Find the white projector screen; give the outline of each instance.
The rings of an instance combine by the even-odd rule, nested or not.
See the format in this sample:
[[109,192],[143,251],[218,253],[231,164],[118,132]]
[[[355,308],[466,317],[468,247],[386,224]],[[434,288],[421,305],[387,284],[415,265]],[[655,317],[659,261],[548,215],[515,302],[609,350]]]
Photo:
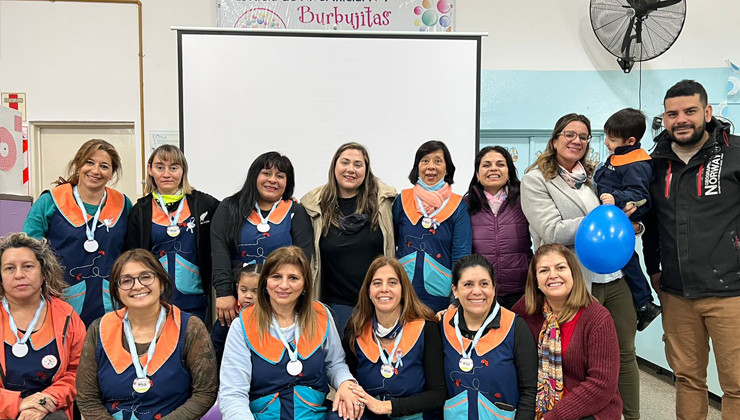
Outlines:
[[408,178],[417,148],[426,140],[443,140],[450,150],[456,168],[454,191],[464,193],[471,176],[479,139],[480,34],[361,33],[204,29],[176,28],[178,32],[181,146],[189,162],[189,180],[194,187],[222,199],[238,191],[254,158],[266,151],[275,150],[288,156],[293,164],[296,176],[295,198],[327,182],[331,159],[338,146],[349,141],[359,142],[369,149],[372,171],[382,180],[400,190],[411,186]]

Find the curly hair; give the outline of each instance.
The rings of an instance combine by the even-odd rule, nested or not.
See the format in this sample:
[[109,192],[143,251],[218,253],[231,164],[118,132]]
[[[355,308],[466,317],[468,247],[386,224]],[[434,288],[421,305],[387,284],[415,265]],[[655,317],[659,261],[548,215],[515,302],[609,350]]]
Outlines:
[[[44,297],[61,297],[64,289],[68,286],[64,280],[63,270],[53,249],[46,239],[37,240],[28,236],[24,233],[12,233],[2,239],[0,243],[0,261],[2,261],[2,257],[8,249],[26,248],[33,252],[36,259],[40,264],[42,279],[42,286],[41,291]],[[5,292],[0,282],[0,295],[4,296]]]

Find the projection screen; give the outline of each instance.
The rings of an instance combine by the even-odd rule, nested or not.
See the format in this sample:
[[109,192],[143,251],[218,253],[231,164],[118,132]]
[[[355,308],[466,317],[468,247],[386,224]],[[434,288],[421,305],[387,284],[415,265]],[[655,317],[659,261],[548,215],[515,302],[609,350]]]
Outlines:
[[292,161],[296,176],[295,196],[299,197],[311,189],[327,182],[331,159],[338,146],[349,141],[359,142],[369,149],[372,172],[382,180],[400,190],[412,186],[407,177],[413,165],[415,150],[426,140],[443,140],[449,148],[456,168],[454,191],[461,193],[465,191],[473,172],[473,162],[478,146],[481,34],[368,33],[329,31],[284,31],[175,28],[178,35],[181,146],[189,162],[189,180],[194,187],[222,199],[240,189],[252,160],[263,152],[275,150],[287,155]]

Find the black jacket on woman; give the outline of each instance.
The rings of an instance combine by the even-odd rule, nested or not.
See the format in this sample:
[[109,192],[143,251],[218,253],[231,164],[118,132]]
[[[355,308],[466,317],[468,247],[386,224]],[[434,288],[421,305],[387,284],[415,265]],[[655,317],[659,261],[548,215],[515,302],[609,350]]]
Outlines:
[[[220,202],[210,195],[193,189],[192,194],[187,194],[185,198],[196,223],[194,230],[196,241],[197,263],[200,270],[203,289],[206,295],[210,295],[211,289],[211,274],[212,270],[211,259],[210,232],[211,220]],[[153,196],[151,193],[137,200],[129,215],[127,231],[124,240],[124,251],[135,248],[152,249],[151,237],[152,205]]]

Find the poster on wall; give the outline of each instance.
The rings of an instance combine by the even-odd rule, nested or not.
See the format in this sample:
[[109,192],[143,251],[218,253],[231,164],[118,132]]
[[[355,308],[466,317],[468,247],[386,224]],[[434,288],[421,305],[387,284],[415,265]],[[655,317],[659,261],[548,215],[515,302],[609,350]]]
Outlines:
[[409,31],[432,32],[453,32],[454,25],[455,0],[356,0],[352,1],[340,0],[217,0],[217,21],[219,27],[239,28],[290,29],[314,29],[372,31]]
[[22,112],[5,107],[0,107],[0,193],[6,194],[27,195],[27,190],[23,182],[23,174],[24,164],[22,142],[23,135],[22,130]]

